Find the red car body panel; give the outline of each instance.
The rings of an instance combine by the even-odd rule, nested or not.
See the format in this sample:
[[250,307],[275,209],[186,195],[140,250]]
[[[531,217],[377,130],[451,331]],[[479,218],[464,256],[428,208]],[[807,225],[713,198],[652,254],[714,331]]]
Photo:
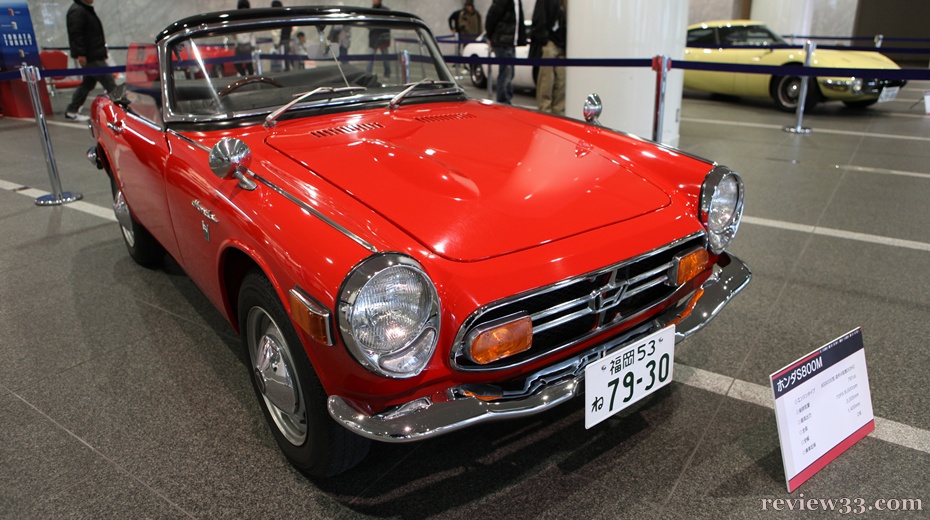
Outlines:
[[[669,196],[630,169],[619,157],[553,127],[546,118],[520,113],[515,118],[513,109],[473,101],[408,107],[394,111],[365,111],[342,120],[319,122],[308,120],[280,125],[266,142],[346,192],[352,193],[438,255],[455,260],[474,261],[525,249],[633,218],[669,204]],[[349,125],[374,128],[357,134],[325,134],[329,128]],[[323,137],[308,137],[321,132]]]
[[[407,253],[422,263],[436,286],[444,309],[439,351],[426,370],[413,379],[394,380],[375,375],[357,364],[342,346],[306,348],[327,391],[354,400],[360,407],[374,411],[461,383],[507,379],[531,372],[550,361],[543,360],[493,375],[456,372],[449,364],[448,350],[463,320],[482,305],[553,282],[593,271],[702,230],[697,218],[696,194],[711,164],[650,143],[572,121],[471,101],[465,103],[413,105],[392,111],[369,110],[342,117],[301,118],[284,122],[271,130],[260,127],[182,134],[208,148],[223,137],[234,136],[248,143],[257,159],[251,168],[271,182],[301,196],[319,210],[382,250]],[[218,179],[206,166],[206,152],[169,132],[170,157],[160,169],[149,166],[146,185],[136,186],[130,176],[119,176],[134,211],[140,203],[174,230],[158,239],[178,245],[170,251],[208,298],[235,323],[222,280],[222,256],[231,248],[243,250],[264,268],[285,301],[288,288],[301,286],[329,308],[336,308],[337,289],[349,270],[370,253],[263,185],[251,193],[238,188],[236,179]],[[445,195],[421,185],[442,185],[442,166],[478,171],[467,204],[453,196],[465,181],[451,179]],[[308,137],[312,132],[351,123],[381,125],[370,131],[323,138]],[[200,200],[221,222],[212,227],[209,243],[202,237],[202,216],[191,207],[191,200]],[[128,118],[122,109],[99,98],[97,113],[118,122]],[[585,175],[603,175],[603,180],[577,178],[578,163],[591,157],[595,164]],[[310,273],[298,258],[323,258]],[[524,175],[517,188],[502,186],[503,180]],[[537,141],[547,144],[544,164],[537,157]],[[496,127],[518,128],[507,134],[476,129]],[[566,136],[583,130],[586,139],[573,142]],[[449,113],[468,113],[470,117],[445,120]],[[598,342],[594,339],[574,348],[573,352]],[[533,164],[527,169],[515,150]],[[247,234],[228,235],[229,230],[248,230]],[[504,125],[502,109],[513,123]],[[423,122],[435,115],[442,123]],[[623,153],[610,153],[620,142]],[[148,164],[159,159],[142,154]],[[132,154],[118,146],[119,154]],[[440,243],[450,245],[440,253]]]

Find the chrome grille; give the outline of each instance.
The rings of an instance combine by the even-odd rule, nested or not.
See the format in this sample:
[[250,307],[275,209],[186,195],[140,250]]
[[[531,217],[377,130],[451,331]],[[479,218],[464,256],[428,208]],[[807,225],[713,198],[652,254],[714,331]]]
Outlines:
[[[704,246],[704,234],[700,233],[675,242],[628,261],[491,304],[477,311],[467,319],[457,337],[452,353],[453,366],[461,370],[476,371],[502,369],[518,365],[579,343],[603,331],[640,315],[671,297],[677,287],[668,283],[668,272],[676,256]],[[531,316],[533,328],[533,347],[526,352],[485,365],[476,364],[467,357],[465,340],[471,332],[494,321],[511,316]]]

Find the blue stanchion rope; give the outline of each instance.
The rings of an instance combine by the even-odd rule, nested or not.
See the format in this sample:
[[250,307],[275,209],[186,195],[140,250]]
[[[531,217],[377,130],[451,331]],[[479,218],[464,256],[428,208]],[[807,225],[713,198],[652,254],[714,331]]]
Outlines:
[[[800,65],[784,66],[754,65],[743,65],[713,62],[690,62],[682,60],[672,60],[671,65],[673,69],[760,74],[767,74],[779,76],[802,76],[859,77],[879,79],[930,80],[930,69],[905,68],[901,69],[874,69],[805,67]],[[506,65],[523,66],[606,67],[652,67],[653,59],[624,59],[538,58],[531,59],[515,58],[444,56],[445,62],[453,64]],[[50,69],[41,71],[43,78],[70,76],[95,76],[126,72],[126,66],[67,69]],[[295,60],[306,59],[303,55],[262,55],[263,59]],[[20,71],[0,72],[0,81],[21,80]],[[242,57],[230,56],[206,60],[207,63],[222,63],[242,60]],[[381,55],[372,57],[376,61],[381,61],[389,58]]]

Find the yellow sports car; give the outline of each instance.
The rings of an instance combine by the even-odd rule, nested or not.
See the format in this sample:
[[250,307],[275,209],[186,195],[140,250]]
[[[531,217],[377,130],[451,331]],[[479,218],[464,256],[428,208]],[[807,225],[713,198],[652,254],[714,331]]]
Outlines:
[[[760,22],[747,20],[732,20],[700,23],[688,27],[686,61],[780,66],[793,65],[802,66],[805,60],[804,49],[790,48],[783,39]],[[797,107],[802,78],[798,76],[686,70],[684,80],[686,88],[728,95],[762,97],[771,97],[778,108],[787,111],[794,111]],[[847,106],[859,108],[892,99],[906,82],[901,80],[848,77],[818,76],[809,86],[805,109],[809,109],[821,101],[836,100],[843,101]],[[812,55],[811,66],[827,68],[899,69],[893,61],[877,52],[818,49]]]

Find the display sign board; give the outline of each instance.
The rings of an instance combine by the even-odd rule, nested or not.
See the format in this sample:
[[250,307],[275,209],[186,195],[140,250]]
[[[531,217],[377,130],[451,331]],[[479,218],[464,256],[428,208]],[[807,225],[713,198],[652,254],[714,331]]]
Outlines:
[[861,329],[856,329],[770,375],[774,398],[778,431],[788,491],[792,492],[840,454],[874,430],[874,419]]
[[0,0],[0,69],[11,70],[20,67],[22,63],[35,66],[41,66],[38,48],[32,22],[27,3],[23,0]]
[[925,111],[926,115],[930,116],[930,91],[925,91],[924,94]]

